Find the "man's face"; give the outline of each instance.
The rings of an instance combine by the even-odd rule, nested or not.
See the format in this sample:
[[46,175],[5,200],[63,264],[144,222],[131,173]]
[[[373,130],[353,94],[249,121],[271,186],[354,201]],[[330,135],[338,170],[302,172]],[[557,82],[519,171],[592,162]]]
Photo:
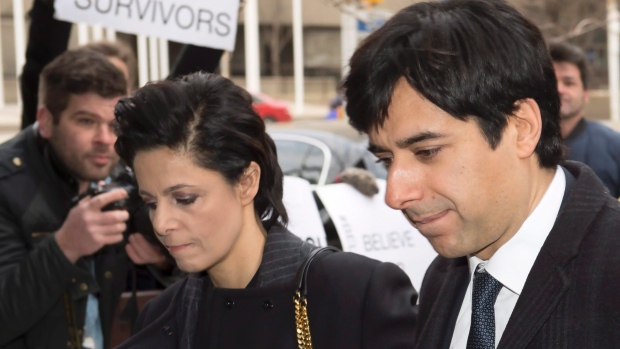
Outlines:
[[560,115],[562,120],[567,120],[583,116],[583,110],[585,105],[589,99],[589,95],[588,90],[585,90],[578,67],[574,64],[566,62],[553,62],[555,72],[558,83],[558,90],[561,100],[561,106]]
[[471,118],[467,121],[458,120],[421,96],[402,79],[396,85],[388,112],[388,118],[382,127],[369,133],[371,151],[386,165],[388,172],[385,202],[394,209],[401,210],[442,256],[453,258],[496,249],[504,243],[508,232],[515,233],[523,221],[522,212],[513,212],[514,199],[521,200],[522,196],[516,183],[523,180],[514,170],[518,163],[515,128],[507,127],[499,144],[494,151],[483,136],[476,121]]
[[78,95],[71,95],[67,108],[61,113],[58,124],[54,124],[50,116],[43,121],[41,131],[42,136],[48,139],[58,157],[79,181],[89,181],[105,179],[119,160],[113,146],[116,140],[115,127],[114,107],[120,97],[110,98],[104,98],[94,93],[87,93]]

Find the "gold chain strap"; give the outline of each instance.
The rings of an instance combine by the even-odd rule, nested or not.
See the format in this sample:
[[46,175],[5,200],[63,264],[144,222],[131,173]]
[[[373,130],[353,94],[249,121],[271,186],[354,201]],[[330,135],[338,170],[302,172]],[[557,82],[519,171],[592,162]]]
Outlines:
[[295,307],[296,329],[298,344],[298,349],[312,349],[311,335],[310,331],[309,322],[307,311],[307,299],[304,297],[302,297],[299,289],[294,297]]

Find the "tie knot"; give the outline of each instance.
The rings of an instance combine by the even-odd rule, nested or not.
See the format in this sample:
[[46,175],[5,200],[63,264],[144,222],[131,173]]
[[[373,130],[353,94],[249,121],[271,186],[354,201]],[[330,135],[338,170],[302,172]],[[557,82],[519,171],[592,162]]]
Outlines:
[[476,271],[474,275],[473,286],[474,293],[483,294],[487,297],[491,295],[493,304],[494,304],[495,300],[503,285],[487,272],[485,268],[484,264],[480,263],[477,267]]

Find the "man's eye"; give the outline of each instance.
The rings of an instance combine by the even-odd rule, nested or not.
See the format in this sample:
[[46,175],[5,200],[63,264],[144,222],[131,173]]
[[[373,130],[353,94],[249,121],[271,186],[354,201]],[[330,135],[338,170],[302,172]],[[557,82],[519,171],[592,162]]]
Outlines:
[[383,165],[387,170],[391,164],[393,160],[391,157],[380,157],[376,160],[376,163],[384,164]]
[[90,119],[85,119],[85,118],[83,119],[79,119],[78,121],[80,124],[88,126],[94,124],[94,121]]
[[425,160],[430,160],[436,156],[442,149],[443,148],[439,147],[437,148],[421,149],[416,151],[415,155]]

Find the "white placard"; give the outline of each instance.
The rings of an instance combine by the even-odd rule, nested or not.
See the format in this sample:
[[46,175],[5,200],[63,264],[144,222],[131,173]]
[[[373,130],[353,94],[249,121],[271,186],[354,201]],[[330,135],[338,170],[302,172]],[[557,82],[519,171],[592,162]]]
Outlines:
[[285,176],[284,181],[283,202],[288,214],[289,222],[287,227],[290,231],[304,240],[320,247],[327,246],[326,235],[312,191],[311,185],[307,180],[297,177]]
[[377,180],[380,192],[371,198],[365,196],[348,184],[332,184],[319,187],[315,190],[331,217],[338,232],[344,251],[352,252],[385,262],[391,262],[400,266],[410,278],[414,287],[419,291],[426,270],[437,254],[426,238],[419,233],[406,219],[401,212],[389,208],[384,201],[386,182],[382,180]]
[[160,37],[178,42],[233,51],[235,44],[239,5],[239,0],[55,0],[55,17],[60,20],[79,23],[87,23],[93,25],[100,25],[122,32]]

